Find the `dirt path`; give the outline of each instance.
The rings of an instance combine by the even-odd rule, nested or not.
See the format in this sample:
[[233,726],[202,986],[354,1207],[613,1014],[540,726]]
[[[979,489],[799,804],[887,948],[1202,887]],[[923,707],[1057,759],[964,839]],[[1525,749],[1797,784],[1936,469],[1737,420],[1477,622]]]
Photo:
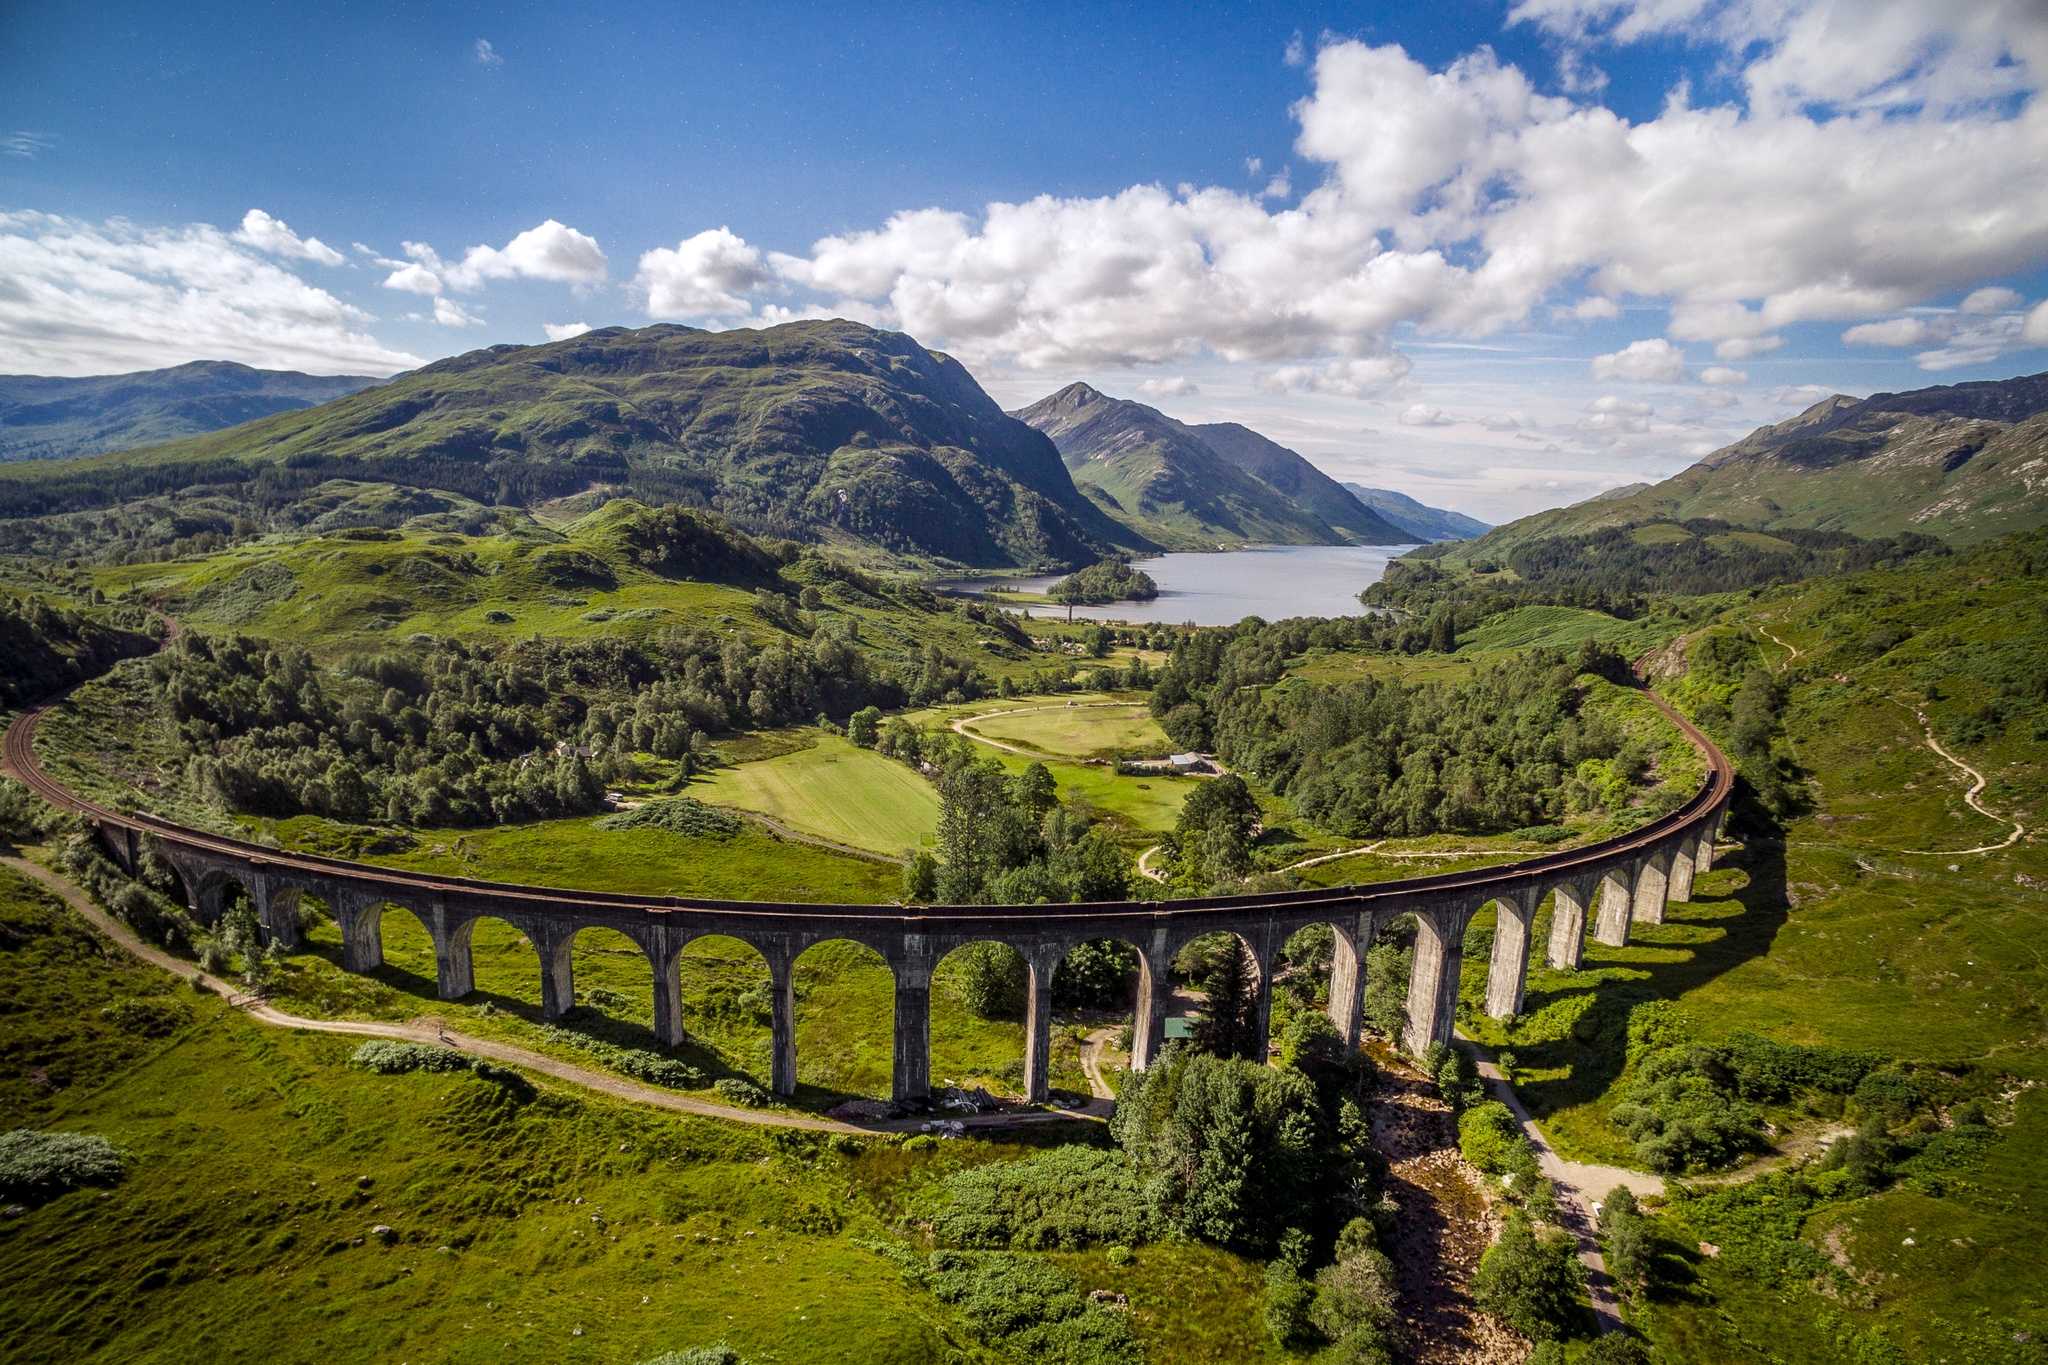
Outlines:
[[1663,1194],[1665,1185],[1659,1176],[1618,1167],[1569,1161],[1556,1154],[1494,1062],[1475,1056],[1476,1068],[1493,1093],[1513,1113],[1527,1141],[1535,1148],[1542,1174],[1554,1185],[1560,1224],[1577,1240],[1579,1258],[1585,1271],[1589,1297],[1603,1332],[1615,1330],[1622,1324],[1618,1303],[1597,1240],[1596,1207],[1624,1185],[1640,1196]]
[[1404,1063],[1378,1055],[1382,1081],[1370,1109],[1374,1144],[1388,1161],[1387,1193],[1400,1207],[1395,1231],[1386,1250],[1395,1264],[1402,1359],[1429,1365],[1469,1364],[1512,1365],[1526,1356],[1527,1343],[1475,1309],[1467,1286],[1495,1232],[1486,1199],[1472,1171],[1458,1155],[1454,1118],[1431,1084]]
[[1957,850],[1897,850],[1902,853],[1914,856],[1957,856],[1990,853],[2008,848],[2025,835],[2025,827],[2018,821],[1997,815],[1982,803],[1980,796],[1988,781],[1982,773],[1954,756],[1936,740],[1930,722],[1923,709],[1911,708],[1922,729],[1925,745],[1946,762],[1970,779],[1972,784],[1965,794],[1965,802],[1971,809],[1997,823],[2012,825],[2012,831],[1999,843]]
[[1803,653],[1800,648],[1791,644],[1771,631],[1760,623],[1756,623],[1756,629],[1774,643],[1788,652],[1788,656],[1777,671],[1797,661]]
[[1114,1100],[1115,1094],[1101,1074],[1101,1055],[1105,1047],[1114,1040],[1119,1030],[1111,1025],[1093,1030],[1086,1036],[1081,1053],[1081,1066],[1090,1088],[1091,1095],[1098,1100]]
[[[769,1127],[855,1134],[919,1131],[922,1119],[883,1120],[863,1125],[792,1112],[766,1112],[718,1104],[647,1085],[510,1044],[456,1033],[430,1015],[402,1023],[370,1021],[313,1019],[293,1015],[237,990],[234,985],[141,940],[125,925],[95,905],[81,888],[43,866],[18,856],[0,855],[0,863],[40,884],[124,952],[177,976],[195,980],[258,1023],[294,1030],[387,1039],[443,1046],[610,1096],[679,1113]],[[1093,1105],[1082,1111],[1036,1110],[1020,1113],[970,1116],[959,1121],[969,1128],[993,1128],[1102,1117],[1102,1111]]]

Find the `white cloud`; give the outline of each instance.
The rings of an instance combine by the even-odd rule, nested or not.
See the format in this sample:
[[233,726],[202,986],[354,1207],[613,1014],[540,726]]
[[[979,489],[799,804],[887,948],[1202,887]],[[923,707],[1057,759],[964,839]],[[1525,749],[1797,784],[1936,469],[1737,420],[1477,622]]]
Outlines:
[[1589,296],[1571,305],[1562,305],[1552,309],[1553,317],[1580,321],[1611,320],[1620,318],[1621,310],[1613,300],[1598,296]]
[[1850,345],[1892,347],[1905,347],[1925,344],[1934,334],[1933,326],[1921,318],[1901,317],[1884,321],[1861,324],[1844,331],[1841,338],[1844,343]]
[[1727,386],[1747,384],[1748,374],[1741,370],[1717,365],[1704,368],[1699,374],[1699,378],[1702,383],[1712,386]]
[[1402,353],[1388,352],[1383,354],[1332,361],[1320,366],[1303,365],[1283,366],[1258,377],[1256,385],[1269,392],[1312,393],[1355,398],[1384,391],[1399,383],[1412,370],[1412,362]]
[[388,373],[422,363],[418,356],[387,348],[363,329],[370,317],[211,225],[145,229],[122,220],[98,223],[24,210],[0,213],[0,349],[13,368],[47,374],[84,375],[160,367],[196,360],[232,359],[262,368],[291,368],[320,373]]
[[344,261],[342,254],[315,238],[299,236],[283,221],[260,209],[252,208],[245,215],[235,235],[236,240],[270,254],[291,259],[302,259],[328,266],[340,266]]
[[[427,266],[417,263],[407,263],[398,266],[383,282],[383,287],[428,296],[438,295],[443,287],[441,277]],[[385,264],[397,264],[394,262],[381,262]]]
[[457,262],[445,261],[431,245],[408,240],[401,245],[410,263],[386,259],[379,264],[396,267],[384,287],[424,294],[438,294],[444,287],[463,292],[478,290],[487,281],[524,278],[588,288],[604,282],[608,261],[595,239],[552,218],[513,237],[502,249],[480,244],[469,248]]
[[1191,396],[1201,393],[1199,387],[1185,376],[1147,378],[1137,385],[1138,390],[1146,396],[1156,398],[1169,398]]
[[1776,351],[1784,345],[1784,338],[1775,334],[1749,338],[1732,338],[1716,343],[1715,354],[1718,359],[1734,361],[1747,360]]
[[1246,156],[1244,163],[1247,178],[1257,180],[1263,173],[1263,159],[1257,156]]
[[380,257],[382,253],[360,241],[351,242],[351,248],[357,255],[374,259]]
[[1260,198],[1268,200],[1280,200],[1292,197],[1291,172],[1284,170],[1272,177],[1260,193]]
[[2048,346],[2048,299],[2038,304],[2026,315],[2023,332],[2024,340],[2033,345]]
[[453,300],[443,297],[435,297],[432,317],[435,324],[453,328],[477,327],[485,324],[483,319],[467,310]]
[[1619,352],[1597,355],[1591,362],[1591,375],[1598,380],[1621,380],[1635,382],[1674,382],[1684,379],[1686,371],[1683,351],[1662,338],[1637,340]]
[[[1681,13],[1708,14],[1737,96],[1705,106],[1681,85],[1655,115],[1632,121],[1596,103],[1542,94],[1523,71],[1483,49],[1436,69],[1397,48],[1331,38],[1302,50],[1312,89],[1295,107],[1300,196],[1277,204],[1234,189],[1138,184],[1113,195],[990,203],[973,212],[922,206],[767,260],[788,288],[832,301],[863,301],[891,324],[975,362],[1062,369],[1185,363],[1201,353],[1309,370],[1334,358],[1387,350],[1397,328],[1471,339],[1521,324],[1541,308],[1596,321],[1625,296],[1671,307],[1670,341],[1706,343],[1723,363],[1749,359],[1782,347],[1785,328],[1812,321],[1864,322],[2036,268],[2048,257],[2048,216],[2018,208],[2048,200],[2048,99],[1841,103],[1782,99],[1786,91],[1889,92],[1861,49],[1841,58],[1855,70],[1823,70],[1824,48],[1797,21],[1808,2],[1529,0],[1515,15],[1586,46],[1671,31]],[[1900,0],[1872,42],[1916,90],[1961,90],[1955,74],[1976,69],[1987,92],[2039,83],[2024,0],[1987,0],[1994,20],[1954,17],[1936,0]],[[752,287],[717,290],[728,315],[757,306]],[[1922,70],[1938,48],[1942,77]]]
[[0,134],[0,154],[25,159],[33,159],[53,146],[56,140],[50,135],[32,131],[18,130],[10,133]]
[[1587,411],[1595,414],[1646,417],[1654,415],[1655,409],[1651,404],[1637,400],[1624,399],[1616,395],[1604,395],[1591,401],[1587,406]]
[[1971,315],[1991,315],[2010,311],[2019,307],[2024,300],[2018,292],[2006,287],[1985,287],[1972,292],[1960,303],[1960,312]]
[[1308,54],[1307,45],[1301,31],[1296,30],[1289,39],[1283,51],[1283,62],[1290,67],[1300,67],[1306,63]]
[[565,323],[543,323],[543,330],[550,341],[563,341],[582,335],[592,330],[590,324],[582,321]]
[[769,283],[773,277],[760,251],[724,227],[702,231],[672,247],[653,250],[641,255],[633,286],[644,294],[649,316],[705,320],[747,319],[754,311],[745,294]]
[[487,67],[501,67],[504,59],[487,38],[479,38],[475,40],[473,49],[475,61],[480,65]]
[[1418,402],[1403,410],[1398,419],[1403,426],[1432,427],[1453,425],[1456,420],[1444,414],[1440,408]]

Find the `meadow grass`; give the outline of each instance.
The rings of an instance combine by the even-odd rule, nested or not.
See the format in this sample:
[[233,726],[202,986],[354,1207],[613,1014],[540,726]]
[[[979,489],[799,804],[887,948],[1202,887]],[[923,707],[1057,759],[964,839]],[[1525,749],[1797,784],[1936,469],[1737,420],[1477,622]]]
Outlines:
[[689,793],[701,800],[761,813],[789,826],[846,845],[894,856],[929,844],[938,826],[939,799],[934,786],[908,765],[856,746],[839,736],[821,733],[810,747],[784,755],[716,769],[690,783]]
[[[976,1139],[916,1152],[891,1139],[831,1140],[659,1113],[550,1084],[532,1098],[469,1073],[376,1075],[346,1064],[359,1040],[271,1029],[101,945],[49,896],[10,873],[0,873],[0,981],[31,1008],[0,1020],[0,1057],[77,1059],[47,1081],[0,1090],[3,1121],[104,1135],[128,1154],[126,1177],[110,1188],[77,1190],[0,1223],[0,1338],[17,1359],[183,1361],[195,1359],[629,1362],[723,1339],[751,1362],[940,1362],[986,1357],[954,1311],[909,1285],[874,1243],[925,1244],[909,1211],[920,1192],[962,1165],[1024,1156],[1031,1148]],[[1060,1258],[1086,1287],[1128,1294],[1152,1358],[1220,1362],[1247,1358],[1231,1325],[1257,1322],[1258,1268],[1208,1248],[1157,1247],[1122,1268],[1097,1255]],[[168,1036],[124,1043],[98,1022],[107,1002],[173,999],[190,1013]]]
[[970,734],[1028,748],[1053,757],[1072,759],[1114,759],[1120,756],[1163,755],[1173,747],[1143,701],[1117,706],[1100,705],[1070,706],[1054,701],[1031,704],[1009,713],[997,711],[975,719],[967,727]]

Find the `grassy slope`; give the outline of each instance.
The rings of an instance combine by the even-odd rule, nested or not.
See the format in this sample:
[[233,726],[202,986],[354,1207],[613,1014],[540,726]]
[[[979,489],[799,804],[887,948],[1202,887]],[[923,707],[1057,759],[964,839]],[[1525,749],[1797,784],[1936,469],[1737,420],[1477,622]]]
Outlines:
[[691,784],[690,794],[705,801],[758,812],[794,828],[858,848],[895,856],[929,843],[937,828],[939,802],[933,785],[907,765],[857,747],[838,736],[820,735],[814,744],[790,754],[716,770]]
[[[101,956],[96,940],[13,874],[0,874],[0,976],[10,1000],[34,995],[35,1020],[11,1013],[0,1024],[0,1055],[11,1065],[63,1053],[84,1063],[61,1074],[65,1087],[5,1090],[0,1121],[103,1133],[131,1154],[128,1177],[108,1191],[79,1190],[0,1224],[0,1337],[20,1359],[630,1361],[723,1338],[752,1362],[957,1360],[976,1348],[951,1311],[911,1289],[864,1241],[919,1236],[898,1222],[914,1191],[958,1164],[1021,1154],[1022,1149],[974,1141],[913,1154],[885,1141],[837,1151],[812,1139],[644,1112],[565,1089],[519,1104],[489,1083],[464,1076],[375,1076],[344,1065],[354,1041],[269,1030],[144,968]],[[1152,1247],[1123,1269],[1094,1254],[1059,1258],[1086,1285],[1128,1293],[1154,1358],[1225,1361],[1258,1357],[1256,1269],[1205,1248]],[[164,1040],[122,1048],[96,1020],[101,1003],[143,996],[187,1004],[192,1023]],[[388,1247],[368,1235],[376,1223],[395,1229]]]
[[[1483,974],[1467,967],[1465,1024],[1480,1036],[1511,1043],[1531,1077],[1523,1092],[1562,1151],[1595,1159],[1627,1159],[1628,1147],[1607,1124],[1625,1011],[1640,999],[1673,998],[1711,1035],[1747,1028],[1784,1040],[1867,1048],[1922,1063],[1974,1066],[2021,1086],[2048,1082],[2042,1023],[2048,992],[2037,929],[2048,908],[2048,859],[2032,836],[2004,852],[1926,857],[1903,849],[1959,850],[1998,841],[2005,830],[1962,803],[1967,783],[1925,746],[1910,705],[1924,705],[1940,736],[1962,723],[1995,692],[1987,678],[2048,648],[2048,585],[1994,550],[1982,557],[1778,588],[1723,616],[1719,631],[1743,634],[1783,670],[1790,687],[1786,730],[1818,804],[1775,841],[1755,840],[1702,881],[1693,901],[1623,950],[1591,946],[1581,973],[1532,972],[1525,1020],[1506,1032],[1470,1016]],[[1899,1189],[1825,1213],[1805,1229],[1810,1242],[1836,1229],[1845,1255],[1871,1287],[1866,1306],[1845,1316],[1856,1327],[1883,1325],[1911,1359],[1929,1358],[1967,1338],[1983,1350],[1978,1313],[2048,1329],[2048,1312],[2021,1250],[2048,1209],[2048,1108],[2030,1091],[1992,1157],[1942,1200]],[[1833,1360],[1840,1343],[1812,1324],[1811,1299],[1795,1289],[1765,1290],[1699,1261],[1702,1294],[1659,1303],[1651,1326],[1678,1359]],[[1990,779],[1983,800],[2035,829],[2048,799],[2048,732],[2023,712],[1974,742],[1944,741]],[[1799,658],[1747,630],[1754,623],[1804,651]],[[1895,626],[1908,636],[1887,648],[1876,627]]]
[[1113,758],[1126,755],[1160,755],[1173,747],[1142,700],[1124,706],[1082,705],[1069,706],[1060,701],[1022,701],[1013,714],[991,713],[968,724],[967,733],[1065,758]]

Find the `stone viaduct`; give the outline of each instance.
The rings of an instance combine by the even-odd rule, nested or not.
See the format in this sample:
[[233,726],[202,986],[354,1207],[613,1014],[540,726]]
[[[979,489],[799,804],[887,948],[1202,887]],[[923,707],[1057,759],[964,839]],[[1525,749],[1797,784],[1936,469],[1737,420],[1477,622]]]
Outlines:
[[1359,1039],[1365,983],[1362,958],[1380,931],[1402,915],[1414,915],[1417,931],[1403,1045],[1414,1052],[1451,1038],[1466,928],[1485,906],[1498,908],[1484,1006],[1496,1018],[1520,1012],[1538,906],[1553,900],[1546,956],[1555,967],[1577,966],[1586,937],[1620,946],[1635,923],[1661,923],[1668,900],[1690,900],[1694,876],[1710,868],[1734,780],[1729,763],[1701,733],[1666,706],[1667,715],[1708,758],[1709,776],[1689,802],[1638,830],[1593,845],[1478,870],[1311,891],[1162,901],[1023,906],[806,905],[638,896],[499,883],[410,872],[274,849],[96,805],[59,786],[36,766],[30,740],[36,712],[20,718],[6,736],[7,763],[40,795],[85,817],[117,863],[133,874],[146,847],[176,871],[192,909],[203,918],[217,916],[231,885],[244,888],[269,939],[297,946],[299,897],[321,898],[342,931],[344,967],[361,973],[382,965],[381,919],[389,906],[404,907],[426,926],[434,943],[438,994],[452,1001],[472,992],[471,935],[480,919],[503,919],[530,940],[540,959],[542,1014],[559,1018],[575,1004],[571,943],[586,928],[614,929],[640,945],[653,976],[654,1035],[671,1046],[684,1040],[678,958],[687,944],[704,935],[728,935],[752,945],[767,960],[772,986],[772,1089],[793,1094],[797,1074],[793,965],[815,943],[848,939],[879,951],[895,977],[893,1096],[911,1101],[929,1096],[930,991],[933,967],[953,949],[981,940],[1010,944],[1028,963],[1025,1082],[1028,1099],[1043,1100],[1048,1092],[1052,975],[1071,947],[1105,938],[1129,944],[1140,956],[1132,1064],[1142,1070],[1160,1053],[1171,996],[1170,963],[1191,939],[1221,931],[1238,935],[1258,963],[1257,1028],[1266,1037],[1274,966],[1289,936],[1309,925],[1328,924],[1335,930],[1328,1014],[1348,1046]]

